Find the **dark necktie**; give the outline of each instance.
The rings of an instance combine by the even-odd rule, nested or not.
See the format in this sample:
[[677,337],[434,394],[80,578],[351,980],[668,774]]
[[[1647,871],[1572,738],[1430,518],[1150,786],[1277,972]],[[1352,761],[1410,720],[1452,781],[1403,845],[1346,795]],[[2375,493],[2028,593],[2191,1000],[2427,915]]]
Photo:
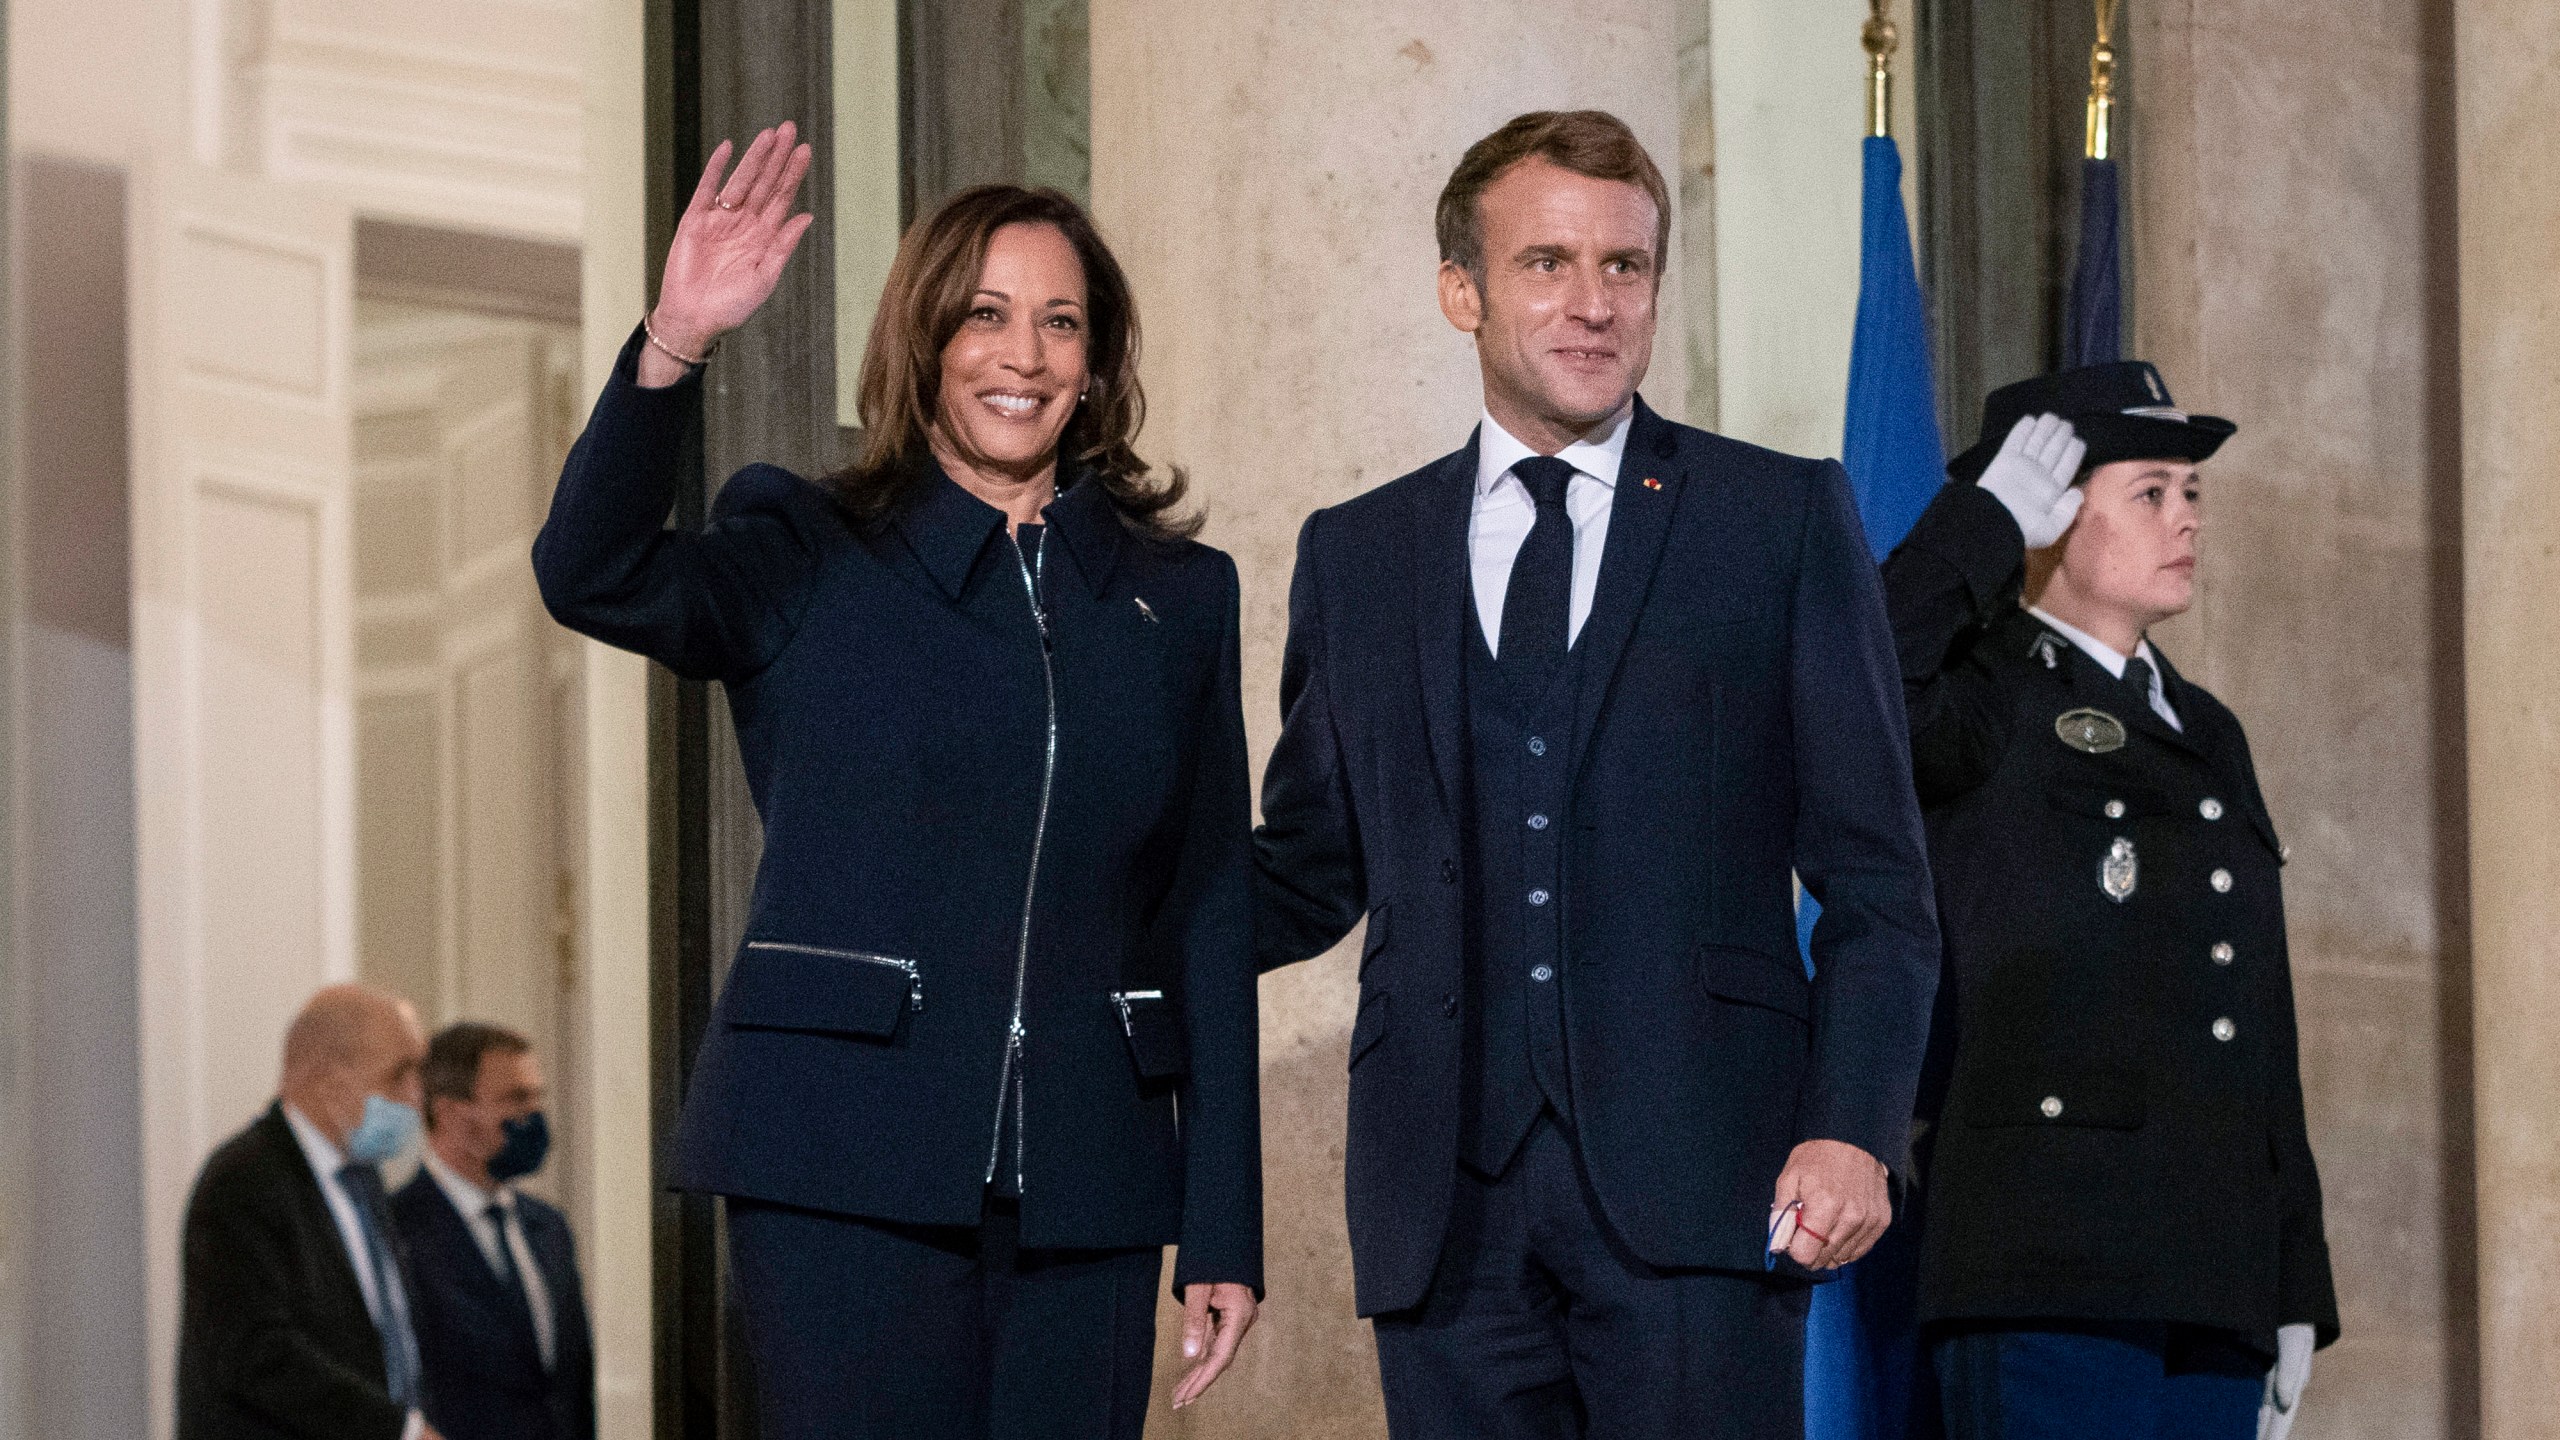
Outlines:
[[2154,671],[2150,664],[2139,656],[2128,658],[2121,680],[2131,698],[2128,703],[2135,705],[2140,713],[2153,713],[2152,706]]
[[396,1256],[389,1242],[390,1226],[387,1203],[377,1170],[368,1165],[351,1163],[342,1167],[337,1176],[353,1203],[374,1276],[380,1312],[376,1318],[384,1354],[387,1390],[394,1402],[414,1409],[419,1403],[419,1362],[413,1326]]
[[539,1327],[532,1310],[531,1298],[515,1258],[510,1232],[513,1221],[511,1211],[503,1202],[492,1200],[485,1213],[497,1236],[498,1277],[509,1293],[529,1333],[533,1334],[540,1350]]
[[1515,557],[1505,592],[1497,660],[1508,671],[1543,679],[1568,649],[1575,534],[1564,499],[1575,468],[1557,457],[1530,457],[1512,467],[1536,503],[1536,519]]

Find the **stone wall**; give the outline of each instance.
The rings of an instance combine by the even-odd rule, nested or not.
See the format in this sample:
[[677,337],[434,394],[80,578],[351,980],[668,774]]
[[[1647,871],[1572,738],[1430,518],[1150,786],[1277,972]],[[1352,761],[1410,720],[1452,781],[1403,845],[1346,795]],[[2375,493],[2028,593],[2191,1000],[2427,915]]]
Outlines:
[[2135,343],[2189,408],[2233,417],[2241,431],[2208,467],[2198,607],[2161,636],[2168,654],[2240,714],[2290,859],[2285,878],[2308,1110],[2321,1170],[2346,1335],[2320,1359],[2297,1436],[2410,1439],[2477,1432],[2477,1385],[2461,564],[2462,515],[2453,231],[2449,7],[2437,0],[2368,0],[2316,7],[2262,0],[2155,0],[2128,8],[2137,87],[2123,150],[2134,178],[2129,219],[2138,275]]

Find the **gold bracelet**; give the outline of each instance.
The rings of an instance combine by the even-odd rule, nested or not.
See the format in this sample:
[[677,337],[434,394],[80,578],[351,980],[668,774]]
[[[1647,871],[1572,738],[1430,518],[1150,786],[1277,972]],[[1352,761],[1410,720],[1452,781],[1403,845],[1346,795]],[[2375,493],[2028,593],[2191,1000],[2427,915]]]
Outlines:
[[716,351],[719,343],[716,339],[701,357],[690,357],[679,352],[667,344],[658,336],[650,322],[648,314],[644,313],[642,324],[647,343],[669,357],[689,367],[701,367]]

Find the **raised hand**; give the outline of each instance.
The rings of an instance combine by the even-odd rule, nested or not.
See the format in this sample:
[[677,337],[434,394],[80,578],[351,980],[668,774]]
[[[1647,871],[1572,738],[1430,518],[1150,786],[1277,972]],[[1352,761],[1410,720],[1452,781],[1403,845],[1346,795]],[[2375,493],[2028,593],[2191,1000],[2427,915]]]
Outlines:
[[[667,256],[651,328],[662,344],[687,356],[703,356],[720,337],[745,322],[771,293],[814,216],[791,211],[813,157],[810,146],[796,143],[796,125],[787,122],[756,134],[732,172],[727,167],[734,148],[725,140],[715,149],[679,222]],[[651,348],[643,364],[642,383],[651,384],[653,368],[666,384],[682,373],[681,365]]]
[[2073,484],[2087,449],[2069,422],[2054,414],[2020,417],[1977,482],[2006,506],[2020,527],[2026,550],[2044,549],[2060,540],[2077,514],[2085,494]]

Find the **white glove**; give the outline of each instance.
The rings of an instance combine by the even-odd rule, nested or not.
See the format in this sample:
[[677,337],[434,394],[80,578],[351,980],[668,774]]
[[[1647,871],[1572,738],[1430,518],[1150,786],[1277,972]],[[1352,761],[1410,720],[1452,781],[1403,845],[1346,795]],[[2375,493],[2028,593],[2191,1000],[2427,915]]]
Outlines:
[[2026,550],[2049,548],[2065,534],[2083,501],[2083,492],[2073,485],[2087,448],[2069,422],[2054,414],[2020,418],[1978,480],[1980,487],[1996,496],[2012,514],[2024,537]]
[[2278,1329],[2278,1357],[2266,1380],[2259,1420],[2258,1440],[2286,1440],[2298,1412],[2299,1402],[2311,1370],[2316,1341],[2314,1327],[2309,1324],[2287,1324]]

